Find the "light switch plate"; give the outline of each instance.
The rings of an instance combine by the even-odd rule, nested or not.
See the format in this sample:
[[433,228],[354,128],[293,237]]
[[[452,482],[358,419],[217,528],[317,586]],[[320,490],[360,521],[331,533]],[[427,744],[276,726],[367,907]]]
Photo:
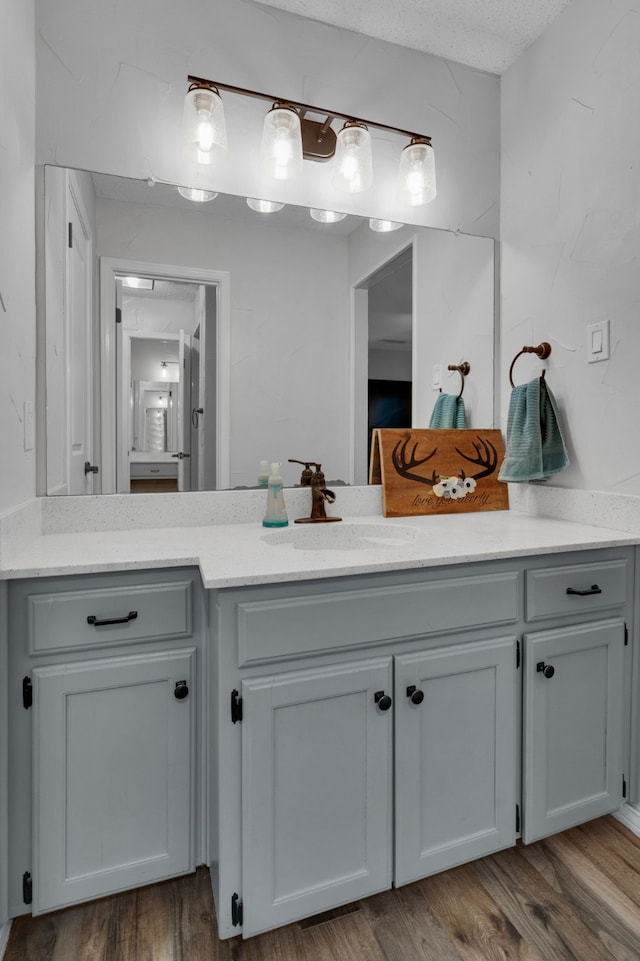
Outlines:
[[587,357],[588,363],[594,363],[610,359],[610,324],[609,319],[593,324],[587,326]]
[[442,384],[442,365],[438,364],[434,364],[432,370],[432,388],[435,390],[440,388]]

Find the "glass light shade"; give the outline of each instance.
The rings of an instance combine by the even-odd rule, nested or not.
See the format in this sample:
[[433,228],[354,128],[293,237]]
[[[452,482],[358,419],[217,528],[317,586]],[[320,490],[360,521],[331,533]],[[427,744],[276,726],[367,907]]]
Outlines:
[[300,117],[295,109],[285,105],[275,104],[267,114],[264,123],[261,157],[261,165],[264,173],[278,180],[290,180],[301,174],[303,163]]
[[272,213],[280,210],[285,206],[284,203],[270,201],[252,198],[247,198],[247,203],[250,208],[261,213]]
[[310,216],[316,221],[322,223],[334,223],[342,221],[346,216],[346,214],[328,210],[324,210],[316,208],[310,208]]
[[178,191],[181,196],[186,199],[195,202],[208,202],[216,198],[218,194],[217,192],[193,187],[184,187],[178,186]]
[[398,229],[404,226],[403,223],[390,221],[391,220],[373,219],[373,218],[369,220],[369,225],[371,229],[377,232],[390,232]]
[[211,87],[197,86],[189,90],[185,98],[184,111],[184,133],[185,139],[190,148],[192,159],[201,164],[211,164],[227,151],[227,139],[223,103],[217,91]]
[[398,178],[398,191],[401,200],[413,206],[423,205],[433,200],[436,194],[435,157],[432,146],[426,140],[414,139],[402,152],[400,162]]
[[373,170],[371,140],[370,134],[366,126],[358,122],[348,121],[337,135],[337,140],[332,183],[334,187],[353,193],[363,192],[371,187],[373,180]]

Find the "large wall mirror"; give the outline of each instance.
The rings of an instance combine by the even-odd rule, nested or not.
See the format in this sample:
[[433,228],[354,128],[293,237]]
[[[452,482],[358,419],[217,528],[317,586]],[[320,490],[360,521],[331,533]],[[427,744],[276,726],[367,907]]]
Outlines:
[[464,390],[468,427],[494,427],[494,240],[424,227],[405,226],[387,233],[372,230],[368,219],[350,215],[335,223],[318,223],[306,208],[289,206],[270,214],[255,212],[242,197],[220,195],[205,204],[185,199],[174,186],[46,166],[43,178],[38,264],[40,275],[40,362],[44,372],[46,435],[40,449],[42,494],[238,488],[255,486],[261,460],[281,461],[286,484],[296,483],[300,474],[287,458],[321,462],[327,478],[357,485],[368,482],[368,440],[372,426],[427,426],[439,389],[458,394],[461,379],[447,367],[467,360],[471,368]]

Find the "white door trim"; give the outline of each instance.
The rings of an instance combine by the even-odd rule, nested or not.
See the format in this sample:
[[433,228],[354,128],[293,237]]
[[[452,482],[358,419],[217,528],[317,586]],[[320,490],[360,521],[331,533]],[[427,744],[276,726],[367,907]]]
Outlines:
[[114,326],[116,276],[124,274],[141,275],[153,278],[216,285],[217,293],[216,409],[216,489],[229,488],[230,478],[230,277],[230,272],[150,263],[118,258],[100,257],[100,373],[101,377],[100,400],[102,430],[101,445],[102,492],[108,494],[116,491],[115,427],[116,395],[115,369],[116,359],[116,342]]

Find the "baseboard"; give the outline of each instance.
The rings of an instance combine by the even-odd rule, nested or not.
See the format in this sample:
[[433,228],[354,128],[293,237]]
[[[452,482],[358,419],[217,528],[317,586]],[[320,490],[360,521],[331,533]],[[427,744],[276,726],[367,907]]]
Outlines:
[[631,830],[635,835],[640,836],[640,810],[626,803],[612,815]]
[[12,921],[8,921],[0,925],[0,961],[4,958],[4,956],[8,942]]

